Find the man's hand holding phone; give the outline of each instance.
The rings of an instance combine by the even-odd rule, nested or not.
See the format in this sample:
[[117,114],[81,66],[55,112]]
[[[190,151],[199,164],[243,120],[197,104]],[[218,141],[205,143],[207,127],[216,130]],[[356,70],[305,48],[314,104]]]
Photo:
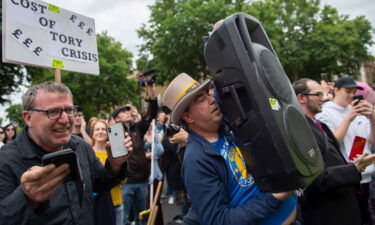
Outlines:
[[28,197],[28,202],[31,208],[34,209],[41,203],[45,201],[51,197],[55,192],[64,182],[67,176],[70,172],[68,163],[64,163],[57,167],[53,163],[42,167],[40,166],[33,166],[21,175],[21,184],[24,194]]
[[354,158],[353,163],[356,167],[359,172],[364,172],[367,166],[371,165],[375,163],[375,154],[371,154],[365,153],[361,155],[357,155],[357,156],[358,157]]
[[105,147],[107,151],[108,156],[108,160],[110,164],[112,172],[116,174],[119,172],[124,162],[128,160],[129,155],[133,150],[133,146],[130,135],[126,132],[124,134],[123,144],[127,150],[127,154],[116,157],[114,157],[112,156],[111,143],[109,142],[107,142]]
[[355,96],[354,95],[352,104],[353,106],[352,110],[358,115],[362,115],[367,117],[368,119],[373,120],[374,123],[375,117],[374,109],[372,104],[365,100],[364,101],[362,96]]

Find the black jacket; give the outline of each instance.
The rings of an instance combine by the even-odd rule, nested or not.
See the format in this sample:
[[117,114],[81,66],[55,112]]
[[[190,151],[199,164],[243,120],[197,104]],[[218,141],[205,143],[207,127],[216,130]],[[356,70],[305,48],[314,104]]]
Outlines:
[[28,127],[25,127],[15,141],[3,146],[0,152],[0,225],[9,225],[13,224],[17,225],[28,224],[32,225],[43,224],[93,224],[93,200],[92,193],[96,192],[100,193],[109,190],[125,178],[126,170],[126,163],[124,163],[122,171],[118,176],[114,176],[110,171],[108,163],[104,168],[96,157],[94,151],[87,143],[77,136],[73,135],[64,148],[70,148],[75,151],[81,168],[84,184],[82,207],[79,202],[79,192],[76,187],[74,181],[69,181],[65,183],[54,193],[50,199],[44,202],[34,211],[28,206],[27,200],[20,184],[20,177],[26,170],[33,166],[41,166],[41,148],[34,143],[27,135]]
[[183,153],[185,149],[185,147],[181,147],[180,144],[171,144],[169,141],[169,137],[165,134],[164,137],[162,141],[163,149],[164,147],[164,152],[161,158],[162,166],[162,167],[165,172],[168,185],[174,190],[185,191],[185,187],[182,178],[181,173]]
[[145,182],[148,178],[150,174],[150,161],[146,159],[145,154],[144,143],[143,138],[148,129],[152,120],[156,117],[158,108],[157,101],[156,99],[154,100],[149,100],[149,105],[147,113],[138,123],[131,124],[128,130],[125,126],[126,132],[129,132],[132,138],[133,146],[133,151],[130,155],[128,159],[128,166],[127,183],[134,183]]
[[321,151],[324,163],[324,170],[316,179],[311,186],[304,190],[301,203],[301,211],[304,225],[338,225],[356,225],[361,223],[360,211],[355,191],[356,187],[360,183],[361,175],[353,164],[347,164],[339,149],[339,144],[331,131],[324,123],[320,123],[328,136],[325,136],[321,129],[315,123],[312,119],[307,118],[309,124]]

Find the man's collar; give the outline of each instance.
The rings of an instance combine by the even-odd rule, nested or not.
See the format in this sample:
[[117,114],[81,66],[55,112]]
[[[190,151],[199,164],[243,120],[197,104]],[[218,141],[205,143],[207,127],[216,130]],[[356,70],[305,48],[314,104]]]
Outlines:
[[[32,158],[36,157],[39,158],[43,155],[49,152],[44,149],[35,143],[35,142],[29,135],[29,127],[25,126],[20,134],[20,135],[17,136],[16,140],[19,147],[21,156],[24,158]],[[72,136],[68,143],[63,146],[63,148],[70,148],[73,150],[77,149],[76,148],[79,143],[79,137],[72,135]]]

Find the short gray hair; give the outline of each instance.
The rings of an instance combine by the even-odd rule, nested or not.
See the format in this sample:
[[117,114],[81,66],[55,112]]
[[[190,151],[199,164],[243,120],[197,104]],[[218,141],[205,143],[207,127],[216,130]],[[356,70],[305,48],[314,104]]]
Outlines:
[[70,90],[67,86],[62,83],[56,82],[47,81],[36,85],[31,87],[27,91],[22,97],[23,110],[29,110],[33,108],[35,99],[38,91],[43,91],[47,93],[57,93],[69,95],[72,99],[73,101],[73,96]]

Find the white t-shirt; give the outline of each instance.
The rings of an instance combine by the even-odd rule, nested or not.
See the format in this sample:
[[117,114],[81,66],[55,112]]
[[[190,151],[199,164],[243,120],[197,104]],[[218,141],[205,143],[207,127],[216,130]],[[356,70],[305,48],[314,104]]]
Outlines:
[[[349,161],[349,157],[355,136],[357,136],[368,139],[371,129],[371,125],[369,120],[364,116],[357,116],[350,124],[348,128],[347,132],[343,140],[340,144],[340,150],[343,154],[346,160]],[[317,119],[323,122],[333,131],[334,131],[339,127],[350,110],[351,106],[346,107],[342,107],[336,104],[331,101],[323,103],[322,112],[316,115]],[[374,171],[374,165],[369,165],[366,169],[362,174],[362,178],[361,183],[367,183],[371,181],[371,176]],[[371,154],[370,146],[366,141],[364,152]]]

